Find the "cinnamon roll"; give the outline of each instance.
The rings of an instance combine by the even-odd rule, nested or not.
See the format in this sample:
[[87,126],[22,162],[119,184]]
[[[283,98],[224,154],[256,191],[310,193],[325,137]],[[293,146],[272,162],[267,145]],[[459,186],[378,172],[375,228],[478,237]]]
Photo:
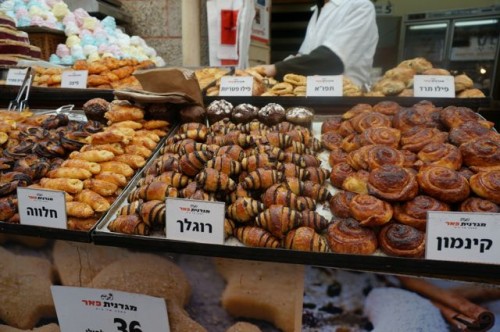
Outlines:
[[372,106],[369,104],[362,103],[354,106],[344,113],[342,116],[343,119],[346,120],[352,119],[358,115],[365,113],[372,112],[373,110]]
[[418,193],[418,184],[415,176],[413,172],[403,167],[392,165],[385,165],[371,171],[368,182],[368,192],[373,196],[390,201],[405,201],[413,199]]
[[393,214],[393,207],[388,203],[379,199],[371,195],[361,194],[354,197],[349,204],[351,215],[363,226],[371,227],[380,226],[389,222],[392,218]]
[[347,157],[347,153],[343,151],[340,147],[336,147],[331,150],[330,151],[328,161],[329,161],[329,165],[333,167],[336,164],[341,163],[346,161]]
[[333,222],[328,226],[326,239],[330,248],[334,253],[355,254],[360,254],[369,255],[374,253],[378,246],[377,238],[375,232],[369,228],[362,227],[359,222],[351,218],[347,219],[340,219]]
[[340,116],[333,116],[331,117],[330,117],[322,123],[321,128],[321,134],[323,134],[327,132],[337,132],[342,122],[342,117]]
[[431,127],[438,128],[442,125],[439,121],[439,111],[431,104],[423,103],[419,103],[409,108],[403,108],[394,115],[392,123],[394,128],[401,130],[401,132],[404,132],[415,127]]
[[496,204],[500,204],[500,170],[491,170],[493,171],[480,172],[470,177],[470,184],[471,188],[475,194],[483,198],[491,201]]
[[433,143],[443,143],[447,141],[448,137],[448,133],[440,131],[436,128],[421,128],[415,127],[404,132],[401,137],[401,148],[407,150],[417,153],[424,147],[428,144]]
[[463,166],[458,171],[458,173],[467,179],[467,181],[470,181],[470,177],[475,174],[472,170],[467,167]]
[[462,212],[481,212],[496,213],[500,213],[500,206],[489,200],[479,198],[475,197],[470,197],[461,203],[459,209]]
[[368,194],[368,184],[369,172],[364,170],[360,170],[348,176],[347,177],[342,184],[342,189],[360,194]]
[[328,132],[321,135],[321,140],[322,146],[326,149],[330,150],[341,145],[343,138],[341,135],[335,132]]
[[339,163],[334,165],[332,168],[330,175],[330,181],[333,185],[334,186],[338,188],[341,188],[343,183],[348,176],[356,172],[348,163],[344,162],[343,163]]
[[376,145],[374,144],[386,145],[397,149],[401,138],[401,133],[398,129],[387,127],[376,127],[374,128],[369,128],[363,132],[360,136],[360,142],[362,146],[369,145]]
[[443,124],[449,129],[456,128],[465,123],[471,121],[478,122],[488,128],[492,128],[494,124],[493,123],[483,119],[479,114],[475,112],[471,109],[467,107],[449,106],[441,111],[440,115],[440,119]]
[[460,170],[462,163],[462,156],[459,149],[455,146],[447,143],[430,143],[418,152],[418,159],[425,165],[441,166],[456,170]]
[[414,153],[408,150],[398,150],[403,154],[404,160],[403,167],[408,168],[414,168],[416,167],[415,163],[416,163],[418,159],[417,154]]
[[349,135],[345,137],[344,137],[340,145],[340,146],[343,150],[347,152],[351,152],[356,150],[360,148],[361,146],[360,136],[355,133],[353,133]]
[[411,226],[423,231],[426,229],[427,217],[427,211],[450,211],[451,209],[449,205],[443,202],[437,200],[429,196],[423,195],[419,195],[409,201],[394,205],[394,218],[401,223]]
[[369,128],[382,127],[391,127],[391,119],[387,116],[381,113],[373,112],[369,112],[367,113],[363,113],[356,116],[350,120],[352,126],[356,132],[361,133],[365,130]]
[[469,196],[470,190],[468,182],[465,178],[456,171],[442,166],[426,166],[421,168],[417,175],[417,180],[420,188],[427,194],[439,200],[449,203],[454,203],[463,201]]
[[352,192],[346,191],[340,191],[333,196],[329,201],[330,210],[332,214],[340,218],[350,218],[351,216],[349,205],[351,201],[357,194]]
[[384,226],[381,230],[378,237],[381,250],[388,255],[393,256],[417,258],[423,257],[425,252],[425,233],[407,225],[395,223],[391,223]]
[[381,113],[388,116],[392,116],[396,114],[401,108],[401,107],[397,102],[391,101],[382,101],[380,102],[379,102],[373,106],[373,111],[376,112]]
[[349,120],[345,121],[343,121],[340,125],[339,130],[338,128],[338,133],[345,137],[351,134],[356,133],[355,129],[354,129],[351,121]]
[[470,167],[475,167],[479,170],[485,170],[490,167],[494,168],[500,166],[500,139],[496,140],[489,137],[481,137],[463,144],[459,147],[462,154],[464,164]]
[[499,134],[487,127],[483,124],[475,121],[469,121],[464,123],[457,127],[451,129],[449,133],[449,139],[452,144],[459,146],[465,143],[475,139],[479,137],[483,137],[485,136],[494,138],[499,135]]

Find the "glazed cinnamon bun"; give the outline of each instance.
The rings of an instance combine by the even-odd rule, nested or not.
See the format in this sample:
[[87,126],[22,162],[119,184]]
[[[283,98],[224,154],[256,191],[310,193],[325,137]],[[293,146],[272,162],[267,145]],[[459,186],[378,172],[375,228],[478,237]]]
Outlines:
[[423,231],[426,229],[427,217],[427,211],[450,211],[451,209],[449,205],[445,203],[426,195],[420,195],[406,202],[397,204],[394,205],[394,218],[401,223],[411,226]]
[[378,127],[374,128],[370,128],[364,131],[360,136],[360,142],[362,146],[369,145],[374,145],[378,144],[382,145],[386,145],[397,149],[401,138],[401,133],[398,129],[387,127]]
[[419,186],[426,194],[444,202],[451,203],[455,203],[463,201],[469,196],[470,190],[468,182],[465,178],[456,171],[442,166],[426,166],[421,168],[417,175],[417,179]]
[[407,225],[395,223],[391,223],[384,226],[381,230],[378,237],[381,250],[388,255],[393,256],[417,258],[423,257],[425,252],[425,233]]
[[483,119],[479,114],[475,112],[471,109],[467,107],[452,106],[448,106],[441,111],[440,115],[440,119],[443,124],[449,129],[458,127],[466,122],[472,121],[481,123],[483,125],[488,128],[492,128],[494,124],[493,123]]
[[351,201],[357,194],[352,192],[346,191],[340,191],[333,196],[329,201],[330,210],[332,214],[340,218],[350,218],[351,216],[349,205]]
[[359,222],[351,218],[347,219],[339,219],[334,221],[328,226],[326,238],[330,248],[334,253],[359,254],[369,255],[374,253],[378,246],[377,238],[375,232],[369,228],[362,227]]
[[354,197],[349,204],[351,215],[363,226],[371,227],[380,226],[387,223],[392,219],[393,213],[393,209],[390,204],[371,195],[360,194]]
[[368,183],[368,193],[383,200],[394,201],[407,201],[413,199],[418,193],[418,185],[415,174],[411,171],[403,167],[392,165],[385,165],[376,169],[375,169],[370,172]]
[[448,133],[443,132],[436,128],[421,128],[415,127],[404,132],[401,137],[401,149],[408,150],[417,153],[428,144],[433,143],[445,143],[448,138]]
[[489,200],[479,198],[475,197],[471,197],[463,201],[460,205],[459,210],[463,212],[483,212],[496,213],[500,213],[500,206]]
[[365,130],[369,128],[382,127],[391,127],[391,119],[387,116],[381,113],[373,112],[369,112],[367,113],[363,113],[356,116],[350,120],[352,126],[356,132],[361,133]]
[[343,183],[348,176],[356,172],[348,163],[344,162],[343,163],[339,163],[334,165],[332,168],[330,175],[330,181],[333,185],[334,186],[338,188],[341,188]]
[[441,166],[456,170],[460,170],[462,163],[462,156],[459,149],[455,146],[447,143],[430,143],[418,152],[418,159],[425,165]]
[[480,172],[470,177],[470,184],[471,188],[475,194],[483,198],[491,201],[496,204],[500,204],[500,170],[491,170],[493,171]]

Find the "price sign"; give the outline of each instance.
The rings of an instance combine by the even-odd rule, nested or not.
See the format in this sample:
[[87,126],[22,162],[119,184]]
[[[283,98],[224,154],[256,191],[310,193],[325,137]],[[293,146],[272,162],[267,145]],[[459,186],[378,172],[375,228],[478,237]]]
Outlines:
[[27,70],[29,70],[26,68],[22,69],[16,68],[12,68],[8,70],[6,81],[6,85],[8,85],[21,86],[25,78]]
[[426,258],[430,259],[463,262],[488,263],[493,264],[500,264],[500,219],[498,213],[477,213],[443,212],[429,211],[426,233]]
[[165,300],[160,298],[111,290],[76,287],[56,286],[51,286],[52,294],[61,331],[122,332],[170,331]]
[[167,239],[214,244],[223,244],[224,240],[224,227],[225,205],[223,202],[212,202],[197,200],[189,200],[174,198],[166,198],[166,235]]
[[308,76],[307,81],[306,96],[311,97],[311,96],[318,97],[324,97],[343,96],[343,75],[331,75],[329,76]]
[[219,96],[252,96],[253,88],[253,77],[249,76],[241,76],[237,77],[231,76],[222,76],[219,91]]
[[17,187],[18,207],[21,224],[66,229],[67,227],[67,219],[65,205],[65,193],[60,191],[26,188]]
[[69,71],[64,71],[62,72],[61,81],[61,87],[64,88],[77,88],[84,89],[87,87],[87,83],[88,71],[84,70],[77,70],[73,71],[71,70],[67,70]]
[[455,91],[454,78],[453,76],[437,75],[414,75],[414,97],[434,97],[451,98],[455,98]]

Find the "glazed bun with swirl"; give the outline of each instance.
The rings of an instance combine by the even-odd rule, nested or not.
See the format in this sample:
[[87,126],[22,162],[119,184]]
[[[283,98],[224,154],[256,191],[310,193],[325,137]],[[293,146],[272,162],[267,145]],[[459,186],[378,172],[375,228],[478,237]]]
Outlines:
[[359,254],[369,255],[375,252],[378,246],[377,236],[372,229],[361,226],[359,222],[351,218],[343,219],[334,220],[328,227],[326,233],[326,238],[330,248],[334,253]]
[[379,233],[378,238],[380,247],[383,252],[390,256],[417,258],[423,258],[425,251],[425,233],[408,225],[395,223],[391,223],[384,226]]
[[347,177],[342,184],[342,189],[360,194],[368,194],[368,184],[369,172],[364,170],[360,170],[348,176]]
[[423,231],[426,229],[427,217],[427,211],[450,211],[451,209],[450,205],[429,196],[423,195],[419,195],[414,198],[406,202],[399,203],[394,205],[394,218],[401,223],[408,225]]
[[452,144],[459,146],[465,143],[475,139],[479,137],[484,137],[486,136],[495,139],[499,134],[487,127],[483,124],[479,122],[473,121],[469,121],[464,123],[457,127],[451,129],[449,133],[449,139]]
[[342,117],[340,116],[333,116],[331,117],[330,117],[322,123],[321,128],[321,134],[323,134],[327,132],[337,132],[342,122]]
[[459,210],[462,212],[481,212],[496,213],[500,213],[500,206],[489,200],[483,199],[476,197],[470,197],[464,201],[460,205]]
[[331,149],[329,154],[328,161],[330,166],[332,167],[336,164],[344,162],[347,160],[347,153],[343,151],[340,147],[333,147],[335,148]]
[[480,172],[470,177],[470,185],[473,192],[477,195],[483,198],[491,201],[496,204],[500,204],[500,170],[493,170],[485,172]]
[[464,164],[468,166],[474,171],[479,171],[495,169],[500,169],[500,139],[496,139],[488,137],[481,137],[463,144],[459,147],[462,154]]
[[321,141],[322,145],[325,149],[330,150],[335,149],[333,148],[338,147],[341,145],[344,138],[338,133],[334,132],[327,132],[321,135]]
[[362,103],[361,103],[354,106],[347,111],[342,115],[342,119],[345,120],[349,120],[361,114],[366,113],[372,112],[373,110],[372,106],[370,104]]
[[369,145],[361,148],[348,154],[346,161],[355,169],[360,170],[358,169],[372,170],[380,167],[384,165],[392,165],[403,166],[405,162],[405,157],[401,151],[386,145]]
[[419,186],[424,193],[437,199],[449,203],[456,203],[464,200],[470,195],[470,189],[468,181],[456,171],[442,166],[424,166],[419,171],[417,175],[417,179]]
[[340,188],[341,188],[343,183],[348,176],[351,175],[356,172],[348,163],[344,162],[336,164],[332,167],[332,169],[330,175],[330,181],[335,187]]
[[402,149],[411,151],[417,153],[422,149],[428,144],[433,143],[445,143],[448,139],[448,133],[443,132],[436,128],[421,128],[415,127],[402,133],[400,144]]
[[391,127],[391,119],[387,116],[381,113],[373,112],[366,112],[368,113],[363,113],[356,116],[350,120],[352,126],[356,132],[361,133],[365,130],[369,128],[382,127]]
[[380,226],[387,223],[392,219],[393,213],[393,209],[390,204],[371,195],[359,194],[352,199],[349,205],[351,214],[355,219],[359,221],[362,226],[371,227]]
[[382,145],[386,145],[398,149],[401,137],[401,133],[398,129],[387,127],[377,127],[375,128],[370,128],[366,130],[360,134],[360,143],[362,146],[369,145],[374,145],[378,144]]
[[420,166],[423,165],[441,166],[456,170],[460,169],[462,165],[462,156],[459,149],[455,146],[447,143],[430,143],[418,152],[418,158],[420,162]]
[[401,107],[397,102],[391,101],[382,101],[380,102],[379,102],[373,106],[373,111],[376,112],[381,113],[388,116],[392,116],[396,114],[401,108]]
[[393,118],[392,124],[394,128],[401,130],[402,133],[415,127],[421,127],[440,128],[442,125],[439,119],[440,109],[435,107],[433,104],[427,101],[422,101],[408,108],[403,108],[396,113]]
[[368,183],[368,193],[376,197],[389,201],[407,201],[413,199],[418,193],[419,188],[414,171],[399,166],[391,165],[385,165],[376,169],[375,169],[370,172]]
[[350,208],[349,210],[349,205],[352,200],[357,194],[353,192],[345,191],[339,191],[334,195],[330,198],[329,203],[330,210],[332,214],[340,218],[347,218],[351,217]]
[[484,126],[491,129],[494,125],[493,123],[482,118],[479,114],[475,112],[471,109],[466,107],[448,106],[441,111],[440,115],[440,119],[443,124],[449,129],[456,128],[465,123],[471,121],[478,122]]
[[352,133],[347,136],[344,137],[340,145],[340,146],[344,151],[349,152],[355,151],[361,147],[361,142],[360,137],[361,136],[356,133]]

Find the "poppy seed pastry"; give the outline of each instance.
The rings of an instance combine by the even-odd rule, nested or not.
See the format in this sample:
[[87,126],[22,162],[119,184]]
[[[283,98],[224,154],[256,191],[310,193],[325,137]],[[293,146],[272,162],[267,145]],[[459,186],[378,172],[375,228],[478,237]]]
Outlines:
[[212,124],[225,118],[231,118],[231,114],[233,109],[233,105],[229,102],[223,99],[221,100],[216,100],[210,103],[206,109],[207,111],[207,115],[209,123]]
[[257,107],[247,103],[243,103],[238,105],[233,109],[231,118],[234,123],[247,123],[257,118],[258,113],[259,109]]
[[286,111],[281,105],[274,103],[270,103],[262,107],[258,112],[258,117],[259,121],[269,126],[275,125],[286,120]]

